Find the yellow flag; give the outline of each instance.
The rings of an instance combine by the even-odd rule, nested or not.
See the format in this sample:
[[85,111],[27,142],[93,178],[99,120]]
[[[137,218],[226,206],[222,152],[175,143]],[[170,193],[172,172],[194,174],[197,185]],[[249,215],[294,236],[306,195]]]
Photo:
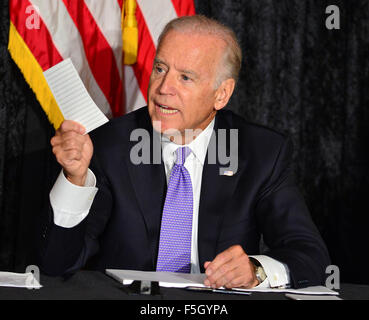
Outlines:
[[136,63],[137,59],[138,39],[138,33],[137,22],[135,14],[137,5],[135,0],[125,0],[124,5],[122,9],[122,34],[123,44],[124,60],[124,64],[129,65]]

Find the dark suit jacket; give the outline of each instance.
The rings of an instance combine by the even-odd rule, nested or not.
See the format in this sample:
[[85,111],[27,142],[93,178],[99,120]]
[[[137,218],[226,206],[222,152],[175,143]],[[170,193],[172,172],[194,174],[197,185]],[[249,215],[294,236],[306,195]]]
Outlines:
[[[291,166],[292,144],[282,135],[272,130],[249,123],[229,111],[219,111],[216,117],[214,131],[221,129],[238,129],[238,170],[234,176],[219,175],[219,168],[225,164],[209,164],[206,158],[203,170],[198,223],[198,249],[201,272],[205,261],[211,261],[219,253],[233,245],[240,244],[248,255],[259,254],[259,242],[262,234],[268,250],[263,253],[284,263],[289,267],[292,285],[298,287],[324,283],[325,269],[329,262],[327,250],[312,220],[294,181]],[[55,225],[50,204],[40,243],[40,263],[42,272],[53,275],[60,275],[85,267],[104,271],[105,268],[155,270],[162,212],[166,191],[165,169],[163,163],[134,165],[130,160],[130,151],[137,141],[130,141],[131,132],[140,127],[149,131],[148,140],[152,139],[152,127],[147,107],[113,120],[90,134],[94,144],[94,154],[91,167],[96,176],[98,191],[87,218],[75,227],[67,229]]]

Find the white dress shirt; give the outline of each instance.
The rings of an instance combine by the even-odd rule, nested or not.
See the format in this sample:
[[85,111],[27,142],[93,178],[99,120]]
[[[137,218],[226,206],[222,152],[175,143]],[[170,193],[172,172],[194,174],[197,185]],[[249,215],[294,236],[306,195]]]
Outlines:
[[[50,193],[50,200],[54,213],[54,223],[59,226],[67,228],[74,227],[84,219],[88,214],[94,198],[98,190],[96,187],[96,179],[92,171],[89,169],[86,181],[84,187],[77,186],[69,182],[65,177],[62,170]],[[187,158],[184,165],[190,175],[193,188],[193,213],[192,232],[191,255],[191,273],[200,273],[200,267],[198,253],[198,221],[202,174],[205,159],[208,145],[210,140],[214,125],[214,119],[201,134],[188,145],[192,152]],[[263,267],[267,277],[265,281],[258,286],[260,287],[277,287],[289,284],[289,276],[287,266],[276,260],[264,255],[249,256],[257,259]],[[183,147],[173,143],[163,136],[162,141],[162,153],[166,176],[168,182],[175,160],[175,152],[178,147]]]

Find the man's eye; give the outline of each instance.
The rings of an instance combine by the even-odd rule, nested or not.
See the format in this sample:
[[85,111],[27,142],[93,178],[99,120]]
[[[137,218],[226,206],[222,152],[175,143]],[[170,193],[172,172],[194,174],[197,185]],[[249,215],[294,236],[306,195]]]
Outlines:
[[182,79],[185,81],[187,81],[192,80],[186,75],[182,75]]
[[156,72],[158,73],[162,73],[163,72],[163,68],[159,67],[156,67]]

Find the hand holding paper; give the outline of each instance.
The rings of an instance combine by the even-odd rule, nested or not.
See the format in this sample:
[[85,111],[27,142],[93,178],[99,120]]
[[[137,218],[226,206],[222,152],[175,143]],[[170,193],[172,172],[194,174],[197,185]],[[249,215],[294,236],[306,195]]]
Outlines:
[[65,120],[72,120],[81,124],[86,128],[86,134],[109,121],[92,99],[82,81],[70,58],[68,58],[49,69],[44,72],[45,78],[63,115]]
[[93,146],[90,138],[88,134],[84,135],[85,130],[84,127],[76,122],[69,120],[65,120],[56,132],[56,135],[51,140],[51,144],[53,148],[53,152],[58,162],[62,166],[67,179],[72,183],[76,185],[83,186],[86,178],[88,169],[93,152]]
[[66,178],[72,183],[83,187],[85,182],[93,151],[93,146],[90,138],[87,133],[109,121],[94,102],[88,93],[71,60],[67,59],[44,72],[45,78],[63,115],[65,120],[57,131],[55,135],[51,140],[53,151],[57,160],[63,168]]
[[72,183],[80,186],[84,185],[88,169],[93,152],[93,146],[90,138],[87,133],[109,121],[92,100],[70,59],[67,59],[44,72],[45,77],[65,120],[57,131],[55,136],[51,140],[52,148],[57,160],[62,167],[67,178]]

